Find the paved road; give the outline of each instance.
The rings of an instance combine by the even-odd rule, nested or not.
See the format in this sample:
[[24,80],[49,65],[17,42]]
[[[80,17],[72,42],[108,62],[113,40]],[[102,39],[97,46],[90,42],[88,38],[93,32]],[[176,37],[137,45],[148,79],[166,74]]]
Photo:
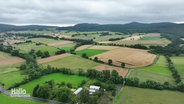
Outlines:
[[[20,98],[34,101],[42,102],[50,104],[65,104],[63,103],[51,100],[44,99],[35,97],[17,97]],[[9,96],[11,96],[11,93],[8,91],[2,88],[4,87],[0,86],[0,92],[1,92],[6,95]]]

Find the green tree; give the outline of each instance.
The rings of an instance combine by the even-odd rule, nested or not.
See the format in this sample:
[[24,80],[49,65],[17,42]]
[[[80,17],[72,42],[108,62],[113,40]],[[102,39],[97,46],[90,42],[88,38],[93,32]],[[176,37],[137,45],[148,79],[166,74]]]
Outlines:
[[110,58],[108,61],[109,66],[110,65],[112,64],[112,60]]

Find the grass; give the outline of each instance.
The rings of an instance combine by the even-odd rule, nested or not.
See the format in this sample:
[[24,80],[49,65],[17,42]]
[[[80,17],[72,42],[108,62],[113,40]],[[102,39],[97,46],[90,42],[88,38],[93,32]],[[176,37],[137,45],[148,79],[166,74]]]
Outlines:
[[86,53],[88,57],[89,57],[99,54],[103,53],[108,51],[109,50],[104,50],[90,49],[83,49],[85,50],[76,51],[76,54],[82,56],[82,54]]
[[165,75],[151,72],[146,71],[142,70],[134,69],[135,70],[131,70],[129,73],[131,74],[129,74],[129,78],[135,77],[140,78],[138,79],[142,82],[148,81],[146,80],[151,80],[162,83],[167,82],[165,81],[172,83],[170,84],[174,84],[174,78],[173,80],[172,76]]
[[77,43],[71,43],[69,44],[64,44],[58,47],[58,48],[62,49],[66,51],[71,51],[69,50],[73,49],[76,44]]
[[0,51],[0,61],[5,59],[13,57],[9,54],[4,52],[3,52]]
[[174,56],[172,57],[171,58],[172,62],[173,62],[175,67],[179,73],[182,79],[184,80],[184,56]]
[[160,36],[144,36],[139,39],[140,40],[157,40],[161,39]]
[[41,50],[42,52],[47,51],[48,51],[50,55],[55,55],[55,53],[58,49],[54,47],[50,46],[42,45],[38,45],[38,46],[34,43],[22,43],[24,44],[15,45],[16,48],[21,50],[19,51],[23,53],[27,53],[32,49],[37,50],[35,51]]
[[11,72],[0,74],[0,82],[4,83],[6,85],[3,87],[7,88],[14,84],[14,83],[22,81],[25,76],[26,75],[21,75],[21,72],[19,71],[15,71]]
[[184,100],[183,97],[184,99],[184,93],[179,92],[175,91],[169,91],[165,90],[163,91],[157,90],[147,89],[132,87],[125,86],[125,88],[120,93],[117,97],[114,103],[115,104],[183,104]]
[[47,44],[60,42],[63,40],[58,40],[46,38],[31,38],[30,40],[34,41],[32,42],[41,43]]
[[84,80],[86,80],[87,82],[88,78],[80,76],[74,75],[67,75],[59,73],[56,73],[52,74],[46,75],[38,79],[32,81],[24,85],[20,86],[20,88],[26,89],[26,92],[30,94],[32,94],[32,92],[34,88],[37,84],[41,84],[45,82],[50,80],[54,80],[55,83],[61,83],[63,81],[66,83],[71,83],[74,88],[78,88],[78,85]]
[[56,60],[43,64],[43,65],[47,66],[45,65],[51,65],[51,66],[60,68],[63,67],[72,69],[74,72],[77,72],[79,68],[80,69],[86,70],[94,67],[100,64],[93,61],[91,61],[87,59],[85,59],[79,56],[69,56],[67,57],[66,57]]
[[150,72],[161,74],[167,75],[171,76],[172,75],[171,71],[167,68],[167,62],[164,56],[159,56],[158,59],[155,64],[152,65],[147,67],[139,68],[138,69]]
[[13,71],[20,70],[16,67],[18,67],[23,63],[18,63],[18,64],[4,65],[0,66],[0,73],[5,73]]
[[45,103],[37,102],[33,101],[19,98],[7,96],[7,95],[0,94],[0,103],[3,104],[43,104]]

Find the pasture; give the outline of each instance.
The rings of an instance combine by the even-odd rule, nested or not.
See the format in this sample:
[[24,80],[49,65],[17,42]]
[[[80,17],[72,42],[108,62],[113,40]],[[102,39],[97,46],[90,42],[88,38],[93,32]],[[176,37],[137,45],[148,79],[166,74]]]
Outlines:
[[172,62],[173,62],[176,69],[179,73],[181,77],[183,80],[184,82],[184,56],[175,56],[171,57]]
[[131,78],[135,78],[133,77],[139,78],[140,82],[144,82],[148,80],[151,80],[162,83],[166,82],[166,81],[172,84],[175,84],[175,82],[172,76],[170,75],[171,76],[168,75],[160,74],[153,72],[146,71],[137,69],[130,69],[129,74],[129,76],[127,77]]
[[172,74],[170,70],[169,70],[167,66],[167,62],[164,56],[158,56],[158,58],[154,64],[150,66],[139,68],[137,69],[142,70],[155,73],[166,75],[171,76]]
[[50,55],[55,55],[55,52],[59,50],[58,49],[54,47],[50,46],[42,45],[36,45],[36,43],[21,43],[23,44],[14,45],[14,47],[17,47],[15,48],[21,50],[19,51],[23,53],[27,53],[32,49],[33,49],[37,51],[39,50],[43,52],[46,51],[48,51]]
[[76,51],[76,54],[80,56],[82,56],[83,53],[84,55],[84,53],[89,57],[99,54],[103,53],[108,51],[109,50],[104,50],[90,49],[83,49],[85,50]]
[[76,44],[77,43],[68,43],[70,44],[65,44],[57,46],[59,49],[62,49],[66,51],[70,51],[71,49],[75,49],[74,48]]
[[77,72],[79,68],[80,69],[86,70],[94,67],[100,64],[93,61],[86,59],[83,58],[79,56],[69,56],[67,57],[62,58],[52,61],[42,64],[44,66],[50,65],[54,67],[62,68],[63,67],[72,69],[74,72]]
[[93,56],[92,57],[92,58],[97,57],[99,58],[97,59],[104,61],[104,62],[108,62],[109,58],[110,59],[112,60],[112,64],[119,66],[121,66],[121,63],[125,63],[126,68],[135,68],[140,67],[147,66],[153,63],[153,62],[156,57],[156,55],[152,54],[147,52],[147,50],[136,49],[130,48],[121,47],[111,46],[95,46],[88,48],[91,49],[101,49],[108,50],[108,47],[110,51],[100,54]]
[[45,103],[33,101],[20,98],[12,97],[2,94],[0,94],[0,103],[3,104],[45,104]]
[[72,75],[67,75],[59,73],[55,73],[53,74],[49,74],[42,77],[38,79],[32,81],[21,86],[19,87],[22,88],[26,89],[27,93],[33,94],[32,93],[32,92],[34,88],[37,84],[41,84],[47,81],[54,80],[55,83],[60,83],[64,81],[66,83],[71,83],[74,88],[78,88],[78,87],[83,80],[87,81],[89,79],[87,78],[82,76]]
[[14,84],[14,83],[22,81],[25,76],[26,75],[21,75],[21,71],[13,71],[11,72],[0,74],[0,82],[4,83],[6,85],[3,87],[7,88]]
[[183,96],[184,98],[184,93],[179,92],[175,91],[171,91],[163,90],[164,91],[157,90],[147,89],[132,87],[125,86],[124,88],[119,94],[115,100],[116,101],[112,104],[183,104],[184,101]]
[[60,42],[63,40],[58,40],[46,38],[31,38],[30,40],[33,42],[38,43],[48,44]]

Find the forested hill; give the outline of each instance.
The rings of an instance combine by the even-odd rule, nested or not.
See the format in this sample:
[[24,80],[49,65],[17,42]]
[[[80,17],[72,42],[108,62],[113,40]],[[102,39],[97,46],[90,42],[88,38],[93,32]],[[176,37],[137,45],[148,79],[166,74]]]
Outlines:
[[26,30],[45,30],[51,28],[56,28],[58,27],[52,26],[48,26],[36,25],[32,25],[20,26],[12,25],[4,24],[0,24],[0,31],[11,31],[15,30],[13,31]]
[[180,34],[184,33],[184,24],[178,24],[166,22],[162,23],[151,23],[149,24],[143,23],[131,22],[133,23],[123,24],[109,24],[105,25],[95,24],[84,23],[75,25],[76,26],[64,27],[57,28],[60,30],[79,31],[105,31],[122,32],[133,32],[131,33],[136,32],[155,32],[172,33],[182,33]]

